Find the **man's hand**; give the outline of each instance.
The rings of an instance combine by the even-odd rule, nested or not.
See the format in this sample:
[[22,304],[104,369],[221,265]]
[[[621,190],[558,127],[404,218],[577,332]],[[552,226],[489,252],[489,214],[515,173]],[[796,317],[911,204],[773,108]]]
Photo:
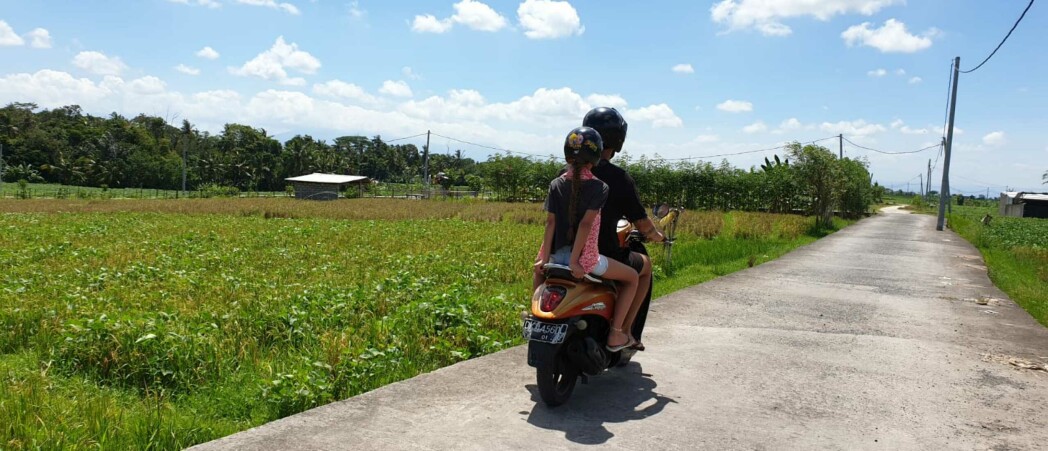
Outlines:
[[649,242],[658,243],[666,241],[666,238],[662,232],[656,230],[652,233],[645,236]]

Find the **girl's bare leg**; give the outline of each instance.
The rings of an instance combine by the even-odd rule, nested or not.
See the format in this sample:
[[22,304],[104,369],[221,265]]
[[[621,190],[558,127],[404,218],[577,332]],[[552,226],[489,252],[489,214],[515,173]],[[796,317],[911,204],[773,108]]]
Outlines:
[[638,286],[638,274],[629,266],[617,261],[609,259],[607,271],[601,277],[618,282],[618,294],[615,305],[613,319],[607,341],[608,346],[613,347],[620,346],[629,342],[629,335],[624,331],[623,326],[632,306]]

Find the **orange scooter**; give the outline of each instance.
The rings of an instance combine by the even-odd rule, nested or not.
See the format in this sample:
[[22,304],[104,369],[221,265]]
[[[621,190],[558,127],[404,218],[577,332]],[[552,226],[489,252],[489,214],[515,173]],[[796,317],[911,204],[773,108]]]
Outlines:
[[[545,282],[537,288],[532,297],[530,314],[524,314],[523,335],[528,342],[528,364],[536,369],[537,383],[542,400],[550,407],[561,405],[569,399],[579,378],[586,384],[589,376],[595,376],[629,358],[623,351],[609,352],[605,346],[614,311],[617,289],[614,283],[592,275],[586,275],[581,279],[573,278],[569,267],[548,263],[545,267]],[[643,235],[626,220],[620,220],[617,231],[622,247],[631,247],[643,243]],[[655,211],[661,214],[660,225],[669,237],[675,235],[676,224],[683,209],[669,209],[664,206]],[[672,244],[672,238],[666,239],[667,250]]]

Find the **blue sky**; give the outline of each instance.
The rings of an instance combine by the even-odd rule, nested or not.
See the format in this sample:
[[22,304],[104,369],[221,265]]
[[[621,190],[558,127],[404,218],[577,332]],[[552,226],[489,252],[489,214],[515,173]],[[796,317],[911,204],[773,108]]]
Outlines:
[[[0,102],[31,101],[48,108],[76,103],[92,114],[155,114],[216,132],[229,121],[262,127],[282,140],[302,132],[326,139],[349,134],[380,135],[389,139],[431,131],[471,142],[535,154],[557,153],[565,133],[593,106],[618,106],[629,122],[628,154],[681,158],[741,152],[842,134],[858,145],[886,151],[910,151],[936,144],[942,133],[951,58],[961,56],[963,70],[975,66],[994,48],[1027,4],[1026,0],[739,0],[642,2],[615,0],[432,0],[428,1],[238,0],[121,0],[90,2],[0,0]],[[1040,176],[1048,169],[1048,138],[1040,131],[1048,125],[1048,61],[1048,6],[1035,3],[1016,32],[988,64],[974,73],[961,75],[952,171],[954,192],[986,193],[1011,188],[1044,191]],[[917,177],[937,155],[935,149],[913,155],[883,155],[844,143],[847,156],[867,156],[876,180],[888,186],[917,186]],[[439,138],[433,141],[434,152],[459,149],[483,160],[491,151]],[[772,152],[728,156],[730,163],[744,168],[756,164]],[[837,151],[837,140],[819,142]]]

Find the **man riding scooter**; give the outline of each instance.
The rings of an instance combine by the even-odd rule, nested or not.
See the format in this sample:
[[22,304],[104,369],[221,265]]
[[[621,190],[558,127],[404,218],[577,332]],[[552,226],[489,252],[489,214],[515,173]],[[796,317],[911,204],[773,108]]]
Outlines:
[[613,108],[598,107],[591,110],[584,116],[583,125],[597,130],[603,138],[604,149],[599,163],[593,167],[592,173],[610,187],[608,197],[601,211],[601,222],[599,231],[598,244],[600,254],[627,264],[639,273],[638,290],[646,290],[645,300],[633,306],[625,322],[636,342],[632,349],[638,351],[645,350],[641,338],[651,298],[651,262],[643,245],[639,243],[634,244],[635,253],[630,248],[621,246],[617,233],[617,222],[624,217],[634,225],[650,242],[661,242],[666,239],[648,216],[639,196],[635,183],[626,171],[609,161],[622,149],[626,136],[628,125],[619,112]]

